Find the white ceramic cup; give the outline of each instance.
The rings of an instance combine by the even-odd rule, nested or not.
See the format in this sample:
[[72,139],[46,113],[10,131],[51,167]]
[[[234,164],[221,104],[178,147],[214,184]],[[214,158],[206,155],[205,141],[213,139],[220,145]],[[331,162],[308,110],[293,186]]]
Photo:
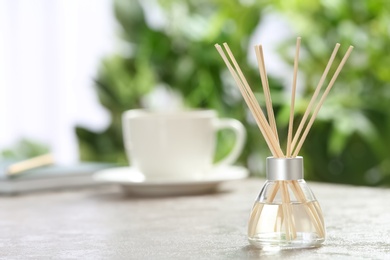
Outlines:
[[[242,151],[246,137],[246,132],[242,123],[234,119],[218,119],[215,111],[211,110],[195,110],[175,112],[155,112],[139,109],[126,111],[122,116],[124,143],[128,158],[132,165],[142,172],[147,180],[158,179],[197,179],[201,178],[213,167],[223,165],[228,165],[234,163]],[[215,151],[216,141],[216,132],[221,129],[229,129],[233,130],[236,136],[236,142],[231,152],[223,159],[213,165],[213,159]]]

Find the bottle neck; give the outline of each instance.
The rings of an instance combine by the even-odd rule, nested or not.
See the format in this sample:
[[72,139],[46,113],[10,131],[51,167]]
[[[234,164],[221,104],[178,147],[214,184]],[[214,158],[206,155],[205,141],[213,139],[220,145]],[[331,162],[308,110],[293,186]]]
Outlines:
[[300,156],[293,158],[280,158],[268,157],[266,163],[266,174],[268,180],[296,180],[303,179],[304,175],[303,166],[303,158]]

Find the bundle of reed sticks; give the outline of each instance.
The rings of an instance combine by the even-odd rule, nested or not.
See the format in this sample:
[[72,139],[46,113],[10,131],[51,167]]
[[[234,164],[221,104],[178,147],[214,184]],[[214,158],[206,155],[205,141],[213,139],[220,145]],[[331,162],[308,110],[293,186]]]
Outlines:
[[[266,118],[234,56],[226,42],[223,45],[228,56],[228,58],[220,45],[216,44],[215,46],[233,77],[263,136],[274,158],[293,158],[298,155],[318,113],[334,83],[353,49],[353,45],[349,47],[329,82],[319,101],[315,104],[321,89],[338,51],[340,44],[336,44],[329,60],[301,121],[293,137],[294,111],[299,54],[300,50],[301,38],[297,37],[296,46],[294,62],[293,80],[291,91],[290,113],[287,140],[287,145],[285,153],[281,149],[272,103],[268,80],[265,65],[262,45],[255,45],[255,50],[263,89],[264,93],[268,120]],[[298,182],[295,180],[291,181],[278,181],[268,198],[268,203],[272,203],[275,198],[276,194],[280,191],[284,216],[285,216],[286,235],[288,239],[294,239],[296,236],[293,220],[290,216],[291,212],[288,206],[290,202],[290,195],[289,191],[290,189],[298,201],[307,205],[306,209],[319,236],[324,237],[324,230],[322,216],[319,216],[313,204],[307,203],[306,198]],[[311,116],[309,122],[305,124],[310,114]]]

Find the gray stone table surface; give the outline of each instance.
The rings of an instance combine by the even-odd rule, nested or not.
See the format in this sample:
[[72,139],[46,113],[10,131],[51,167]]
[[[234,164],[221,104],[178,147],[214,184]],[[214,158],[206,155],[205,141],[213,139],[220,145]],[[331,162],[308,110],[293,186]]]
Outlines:
[[264,179],[247,179],[223,184],[217,193],[200,195],[154,198],[127,197],[117,186],[103,186],[85,189],[43,192],[0,198],[0,259],[259,259],[277,259],[281,258],[296,259],[390,259],[390,189],[373,188],[313,183],[308,183],[322,206],[327,228],[327,241],[322,247],[302,250],[262,251],[249,246],[246,237],[247,220],[254,200],[263,185]]

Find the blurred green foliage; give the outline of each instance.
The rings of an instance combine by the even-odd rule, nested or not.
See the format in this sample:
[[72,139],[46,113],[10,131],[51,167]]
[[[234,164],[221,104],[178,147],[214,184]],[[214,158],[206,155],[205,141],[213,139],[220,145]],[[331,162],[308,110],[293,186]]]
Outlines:
[[[99,134],[80,127],[76,128],[82,159],[126,163],[121,136],[121,113],[126,110],[144,106],[142,97],[154,90],[157,85],[163,85],[182,95],[186,106],[216,109],[221,117],[233,117],[242,121],[248,130],[248,139],[245,150],[240,159],[240,163],[251,166],[253,161],[261,164],[269,152],[256,126],[215,48],[214,43],[228,43],[260,102],[264,105],[257,68],[248,65],[249,39],[265,14],[277,13],[287,21],[295,35],[289,40],[280,43],[279,50],[285,61],[292,64],[291,48],[295,46],[295,36],[302,35],[302,47],[299,70],[305,80],[303,95],[297,102],[295,121],[297,125],[325,67],[335,43],[340,42],[342,47],[329,76],[332,74],[349,44],[355,45],[355,49],[321,111],[300,153],[305,157],[306,178],[322,181],[370,185],[390,184],[390,72],[388,66],[390,62],[389,50],[390,42],[390,1],[277,1],[163,0],[159,2],[168,22],[163,28],[155,28],[149,25],[143,9],[137,0],[115,0],[115,14],[121,29],[122,52],[103,59],[96,81],[96,88],[100,101],[111,113],[112,123],[108,129]],[[289,100],[283,98],[283,89],[279,81],[269,78],[281,138],[285,140]],[[222,157],[232,144],[229,133],[221,133],[222,144],[218,147],[217,158]],[[258,173],[258,169],[252,168],[253,173]]]
[[[341,43],[339,58],[340,59],[350,44],[355,47],[350,59],[337,80],[336,84],[324,105],[304,146],[302,154],[306,159],[306,169],[311,178],[322,181],[373,185],[390,184],[390,56],[386,54],[390,53],[390,1],[275,1],[275,8],[284,16],[303,39],[302,46],[305,54],[300,63],[300,71],[305,75],[306,85],[305,94],[301,103],[307,104],[330,55],[332,49],[336,41]],[[285,51],[294,44],[295,38],[280,45],[281,53],[288,62],[292,63],[291,56]],[[338,64],[340,60],[336,60],[333,64]]]
[[21,139],[16,142],[9,147],[1,151],[0,152],[0,158],[7,160],[21,160],[30,158],[45,154],[49,152],[49,147],[39,142],[26,139]]

